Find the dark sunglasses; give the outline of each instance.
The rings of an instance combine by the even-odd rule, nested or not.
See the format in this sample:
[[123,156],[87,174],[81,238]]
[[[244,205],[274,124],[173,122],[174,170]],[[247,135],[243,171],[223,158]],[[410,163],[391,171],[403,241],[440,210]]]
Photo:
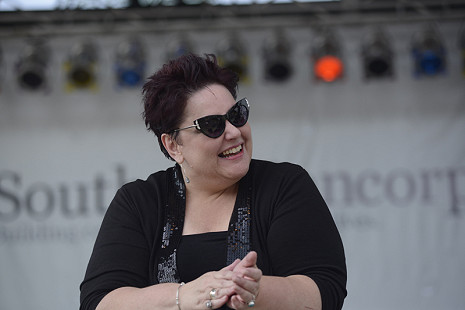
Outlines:
[[177,132],[186,129],[192,128],[194,127],[201,132],[207,136],[211,138],[218,138],[224,133],[226,125],[226,120],[236,127],[242,127],[247,123],[249,115],[249,111],[250,107],[247,99],[243,98],[236,103],[225,115],[211,115],[207,116],[194,120],[194,125],[186,127],[173,130],[173,132]]

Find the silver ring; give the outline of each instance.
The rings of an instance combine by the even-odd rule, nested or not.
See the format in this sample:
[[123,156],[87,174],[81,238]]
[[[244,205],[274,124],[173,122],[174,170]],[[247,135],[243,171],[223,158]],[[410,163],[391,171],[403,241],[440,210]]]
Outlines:
[[209,299],[206,303],[206,307],[209,309],[212,309],[212,301],[210,300]]
[[209,294],[211,299],[215,299],[216,297],[217,289],[215,288],[213,288],[210,292]]
[[252,300],[248,303],[248,307],[253,307],[255,306],[255,302],[256,296],[254,295],[252,295]]

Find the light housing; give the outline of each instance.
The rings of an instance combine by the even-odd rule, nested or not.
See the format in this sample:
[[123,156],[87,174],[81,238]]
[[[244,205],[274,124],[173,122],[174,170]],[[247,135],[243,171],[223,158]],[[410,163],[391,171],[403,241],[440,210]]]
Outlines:
[[266,80],[277,82],[283,82],[289,79],[293,73],[293,69],[291,63],[291,49],[289,41],[282,30],[278,29],[274,31],[273,35],[266,39],[262,50],[264,65],[263,63],[264,72],[264,76]]
[[85,40],[72,47],[68,59],[65,63],[65,68],[67,80],[67,87],[69,90],[80,89],[95,89],[97,85],[97,78],[96,69],[98,57],[97,48],[95,44],[89,40]]
[[122,87],[134,87],[140,85],[144,80],[146,61],[145,59],[146,55],[144,47],[138,38],[131,38],[120,43],[117,48],[116,53],[115,69],[117,84]]
[[342,53],[340,45],[334,32],[328,29],[325,29],[318,34],[314,39],[312,43],[313,74],[316,80],[327,82],[333,82],[342,78],[344,74],[344,64],[342,58]]
[[393,52],[390,45],[390,41],[385,32],[382,29],[378,28],[367,36],[362,44],[362,57],[364,76],[367,79],[371,79],[388,78],[394,76],[393,63]]
[[193,45],[191,41],[187,35],[183,34],[180,35],[172,37],[168,43],[167,48],[166,56],[164,60],[164,61],[168,61],[190,53],[194,53],[194,50]]
[[3,51],[1,45],[0,46],[0,92],[1,90],[1,84],[3,76],[3,68],[4,70],[3,63]]
[[240,82],[249,82],[249,59],[245,48],[242,42],[237,33],[231,32],[228,37],[221,41],[219,43],[217,47],[217,53],[219,65],[225,68],[227,68],[234,72],[238,74]]
[[16,64],[17,80],[20,87],[30,91],[35,91],[45,89],[47,85],[47,67],[50,57],[50,49],[42,39],[33,39],[28,42],[20,55]]
[[462,75],[465,76],[465,24],[463,24],[460,31],[459,36],[459,43],[458,41],[459,46],[462,63],[462,69],[461,67],[462,73]]
[[437,31],[433,26],[429,26],[423,31],[416,33],[413,38],[412,47],[412,53],[414,64],[414,74],[416,77],[429,76],[436,76],[445,73],[446,67],[446,50]]

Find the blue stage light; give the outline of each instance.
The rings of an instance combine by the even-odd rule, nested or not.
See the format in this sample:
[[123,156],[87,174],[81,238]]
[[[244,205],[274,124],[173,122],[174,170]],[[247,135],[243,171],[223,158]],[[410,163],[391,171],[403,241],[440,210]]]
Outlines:
[[446,69],[446,50],[437,32],[433,27],[430,27],[425,30],[416,34],[412,47],[412,52],[414,63],[414,73],[416,77],[427,76],[434,76],[445,73]]
[[180,34],[182,35],[171,37],[167,45],[166,58],[162,61],[168,61],[190,53],[195,53],[194,50],[192,42],[186,34]]
[[133,38],[123,42],[118,46],[116,54],[116,60],[115,64],[117,84],[123,87],[134,87],[140,85],[143,81],[145,73],[145,66],[146,62],[145,57],[145,50],[140,40],[136,38]]

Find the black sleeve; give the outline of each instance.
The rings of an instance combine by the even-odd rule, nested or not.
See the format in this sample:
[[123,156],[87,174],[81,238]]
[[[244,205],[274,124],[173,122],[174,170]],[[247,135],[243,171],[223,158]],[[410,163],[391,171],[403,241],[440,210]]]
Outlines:
[[80,310],[94,310],[103,297],[114,289],[125,286],[138,287],[145,287],[149,285],[149,277],[150,241],[148,237],[149,233],[145,229],[147,221],[140,206],[150,202],[144,201],[144,195],[140,193],[140,188],[134,192],[135,184],[132,184],[129,191],[127,185],[118,190],[106,213],[101,225],[87,269],[85,277],[81,285]]
[[297,275],[295,274],[307,275],[315,281],[320,291],[324,310],[341,309],[346,295],[346,282],[347,278],[344,249],[341,238],[327,206],[314,183],[307,172],[299,166],[289,164],[283,169],[277,169],[282,175],[276,178],[276,194],[274,195],[270,227],[267,238],[268,247],[273,273],[280,276]]

